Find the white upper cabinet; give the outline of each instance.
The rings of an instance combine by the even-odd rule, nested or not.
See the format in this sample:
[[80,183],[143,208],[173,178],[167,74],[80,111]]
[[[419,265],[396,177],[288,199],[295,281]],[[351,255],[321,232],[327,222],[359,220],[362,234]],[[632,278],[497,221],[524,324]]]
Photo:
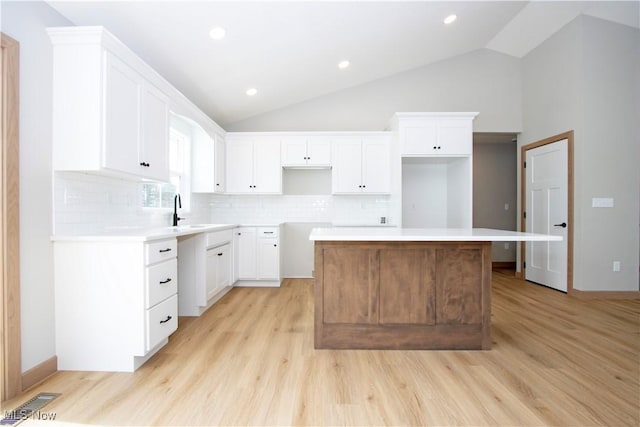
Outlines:
[[154,86],[145,76],[155,72],[101,27],[83,28],[50,28],[48,31],[54,47],[53,88],[53,170],[104,172],[129,177],[168,181],[169,177],[168,163],[169,103],[168,96]]
[[226,139],[226,192],[232,194],[282,194],[282,172],[280,160],[280,139],[276,137],[250,134],[236,134],[228,133]]
[[422,156],[467,156],[472,154],[472,122],[477,113],[397,113],[392,120],[392,127],[397,130],[399,136],[400,152],[403,157]]
[[192,133],[192,151],[191,174],[191,191],[195,193],[224,193],[226,188],[225,181],[226,183],[225,172],[226,154],[224,137],[216,133],[212,135],[206,132],[201,128],[196,128]]
[[364,193],[385,194],[390,193],[390,154],[389,139],[387,135],[377,136],[365,136],[356,135],[334,138],[333,143],[332,194],[360,194]]
[[283,167],[302,167],[306,166],[315,167],[331,167],[331,142],[329,137],[317,135],[308,135],[306,136],[283,136],[281,143],[281,158]]

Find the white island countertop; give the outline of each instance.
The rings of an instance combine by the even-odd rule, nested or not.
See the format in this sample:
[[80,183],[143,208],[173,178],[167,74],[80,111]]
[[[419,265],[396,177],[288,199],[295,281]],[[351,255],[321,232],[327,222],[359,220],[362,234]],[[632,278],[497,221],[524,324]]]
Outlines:
[[443,241],[542,241],[560,241],[564,238],[559,235],[549,235],[481,228],[402,228],[380,227],[338,227],[334,228],[313,228],[308,239],[314,241]]

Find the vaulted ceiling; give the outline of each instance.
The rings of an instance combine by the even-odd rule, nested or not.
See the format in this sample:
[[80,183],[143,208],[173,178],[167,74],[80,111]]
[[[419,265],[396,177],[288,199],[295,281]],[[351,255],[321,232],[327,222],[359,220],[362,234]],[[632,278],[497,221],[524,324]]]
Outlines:
[[[483,48],[491,49],[521,58],[579,14],[588,14],[638,28],[639,14],[637,1],[535,2],[513,1],[373,1],[254,1],[52,1],[47,2],[76,25],[103,25],[127,45],[222,126],[259,114]],[[214,27],[223,27],[227,35],[219,40],[210,39],[209,32]],[[457,21],[447,25],[442,22],[449,14],[457,14]],[[339,69],[338,62],[349,60],[349,68]],[[250,87],[258,91],[253,97],[245,93]]]

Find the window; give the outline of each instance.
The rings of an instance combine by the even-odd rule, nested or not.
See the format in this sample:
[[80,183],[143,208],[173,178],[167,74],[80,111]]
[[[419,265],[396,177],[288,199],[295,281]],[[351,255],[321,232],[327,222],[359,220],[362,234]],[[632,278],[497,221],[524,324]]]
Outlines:
[[190,200],[189,177],[188,173],[189,167],[190,138],[187,134],[171,127],[169,141],[169,161],[170,183],[144,183],[142,186],[142,206],[146,208],[167,209],[173,209],[174,194],[181,193],[182,211],[189,211]]

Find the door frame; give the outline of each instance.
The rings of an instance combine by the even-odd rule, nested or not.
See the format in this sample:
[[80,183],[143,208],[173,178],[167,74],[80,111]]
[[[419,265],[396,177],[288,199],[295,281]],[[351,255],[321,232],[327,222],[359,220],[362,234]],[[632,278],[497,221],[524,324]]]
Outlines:
[[[525,145],[521,147],[521,163],[520,167],[521,189],[521,208],[520,206],[521,231],[526,231],[526,222],[524,214],[526,211],[526,173],[525,169],[526,155],[527,151],[533,149],[567,139],[568,162],[567,167],[568,176],[567,185],[567,221],[568,225],[567,236],[567,294],[573,294],[573,251],[574,221],[574,152],[573,148],[574,132],[575,131],[571,130],[566,132],[552,136],[548,138]],[[521,251],[520,264],[521,278],[525,279],[526,277],[524,264],[526,260],[526,242],[521,242]]]
[[20,303],[19,200],[19,42],[0,32],[1,61],[0,98],[0,134],[1,138],[0,157],[0,188],[2,192],[0,203],[0,259],[0,275],[2,279],[0,287],[0,336],[1,340],[0,379],[0,402],[9,399],[22,392],[21,338]]

